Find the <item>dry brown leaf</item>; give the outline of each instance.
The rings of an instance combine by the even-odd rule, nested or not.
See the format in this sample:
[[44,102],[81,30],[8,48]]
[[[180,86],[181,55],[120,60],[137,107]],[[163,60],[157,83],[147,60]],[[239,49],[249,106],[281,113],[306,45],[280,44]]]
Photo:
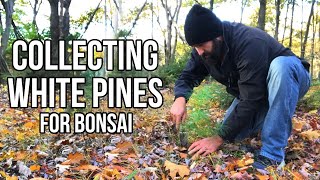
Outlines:
[[311,130],[307,130],[309,131],[302,132],[300,133],[302,137],[303,137],[311,141],[312,141],[320,137],[320,130],[313,130],[315,131]]
[[101,169],[99,167],[87,164],[85,165],[81,165],[77,167],[71,169],[77,171],[85,170],[92,171],[93,171]]
[[302,142],[297,142],[293,144],[292,150],[300,150],[304,148],[304,143]]
[[78,152],[77,152],[73,154],[69,154],[67,160],[61,164],[64,165],[79,164],[81,161],[85,159],[84,155]]
[[187,158],[187,154],[185,153],[179,153],[180,158],[184,159]]
[[122,153],[126,152],[131,148],[133,147],[133,144],[130,142],[127,141],[122,143],[117,144],[116,149],[112,150],[111,153],[117,153],[122,152]]
[[203,180],[207,180],[206,175],[203,173],[192,173],[194,174],[190,175],[189,179]]
[[189,168],[185,165],[178,165],[167,160],[166,160],[164,164],[165,168],[165,169],[170,171],[170,177],[174,179],[175,178],[177,173],[182,177],[183,177],[190,174],[190,172]]
[[31,171],[39,171],[41,167],[42,166],[36,165],[31,165],[30,168]]
[[29,159],[35,162],[38,160],[38,156],[36,152],[33,152]]
[[102,179],[100,178],[105,179],[121,179],[121,175],[116,169],[112,169],[104,168],[103,171],[97,174],[96,174],[94,179]]
[[222,170],[221,165],[216,164],[214,172],[218,173],[222,173],[226,171]]
[[26,159],[27,155],[28,156],[27,152],[23,151],[20,151],[16,153],[15,161],[16,160],[22,160]]
[[231,172],[232,176],[229,178],[234,179],[252,179],[253,177],[252,176],[247,173],[249,172],[240,173],[242,172],[236,172],[235,171]]
[[253,164],[254,160],[255,159],[249,158],[242,158],[241,160],[237,160],[236,164],[237,164],[238,167],[242,167],[247,166],[251,164]]

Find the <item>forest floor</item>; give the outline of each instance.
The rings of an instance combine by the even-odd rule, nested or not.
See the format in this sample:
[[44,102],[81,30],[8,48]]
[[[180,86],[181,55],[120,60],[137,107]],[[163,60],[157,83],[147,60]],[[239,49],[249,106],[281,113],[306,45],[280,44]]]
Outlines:
[[[262,174],[252,168],[253,158],[253,153],[247,151],[251,149],[258,150],[262,142],[257,138],[247,139],[240,143],[225,144],[216,152],[204,157],[192,158],[187,153],[187,147],[179,146],[179,136],[172,129],[172,124],[169,117],[169,112],[173,99],[172,89],[168,89],[161,91],[165,100],[163,107],[156,109],[128,109],[134,113],[134,128],[132,134],[63,134],[39,133],[39,112],[64,112],[64,109],[57,108],[53,109],[27,108],[10,108],[6,86],[1,86],[0,93],[0,179],[122,179],[257,179],[320,179],[320,109],[306,110],[303,104],[298,107],[293,119],[293,130],[286,149],[286,164],[283,169],[268,168],[268,174]],[[216,107],[209,107],[211,120],[219,120],[223,119],[224,110]],[[92,111],[97,112],[116,112],[121,110],[108,109],[105,101],[100,108]]]

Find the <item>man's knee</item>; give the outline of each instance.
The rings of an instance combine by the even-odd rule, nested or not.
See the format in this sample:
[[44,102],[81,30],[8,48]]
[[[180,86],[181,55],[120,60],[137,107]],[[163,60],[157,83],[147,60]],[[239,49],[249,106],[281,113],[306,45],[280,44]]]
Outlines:
[[278,73],[282,73],[290,69],[292,65],[292,62],[290,58],[288,57],[282,56],[278,56],[280,57],[277,57],[271,62],[269,71]]

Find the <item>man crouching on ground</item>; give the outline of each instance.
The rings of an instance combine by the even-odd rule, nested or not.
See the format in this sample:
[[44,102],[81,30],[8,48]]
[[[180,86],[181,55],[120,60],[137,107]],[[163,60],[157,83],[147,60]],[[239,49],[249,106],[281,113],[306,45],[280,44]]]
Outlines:
[[235,97],[233,102],[225,114],[225,118],[217,136],[207,138],[194,142],[189,148],[189,154],[206,155],[217,150],[224,141],[237,141],[256,134],[261,130],[261,136],[262,146],[259,155],[255,159],[253,166],[258,169],[265,169],[267,166],[284,164],[285,150],[292,127],[292,119],[298,100],[305,95],[310,86],[309,64],[305,61],[298,58],[291,50],[286,48],[265,32],[257,28],[249,27],[239,23],[222,22],[217,18],[213,12],[199,5],[194,5],[189,12],[186,18],[184,28],[186,41],[193,49],[191,56],[185,68],[176,82],[174,90],[175,94],[175,100],[171,109],[171,114],[174,122],[178,129],[180,124],[186,118],[186,104],[191,94],[194,87],[199,85],[206,76],[210,75],[217,81],[226,86],[226,90]]

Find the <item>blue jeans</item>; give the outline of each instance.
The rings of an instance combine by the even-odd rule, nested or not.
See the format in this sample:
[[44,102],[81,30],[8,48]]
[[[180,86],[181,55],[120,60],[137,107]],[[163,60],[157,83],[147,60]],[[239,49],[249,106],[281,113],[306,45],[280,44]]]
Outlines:
[[[262,146],[260,154],[270,159],[280,162],[284,161],[285,151],[292,128],[292,117],[299,99],[305,95],[310,86],[310,75],[303,66],[298,58],[293,56],[281,56],[274,59],[271,63],[266,81],[268,90],[268,102],[259,110],[251,124],[249,124],[237,135],[236,140],[237,141],[256,134],[261,130],[261,136]],[[239,101],[236,97],[224,116],[226,120]]]

